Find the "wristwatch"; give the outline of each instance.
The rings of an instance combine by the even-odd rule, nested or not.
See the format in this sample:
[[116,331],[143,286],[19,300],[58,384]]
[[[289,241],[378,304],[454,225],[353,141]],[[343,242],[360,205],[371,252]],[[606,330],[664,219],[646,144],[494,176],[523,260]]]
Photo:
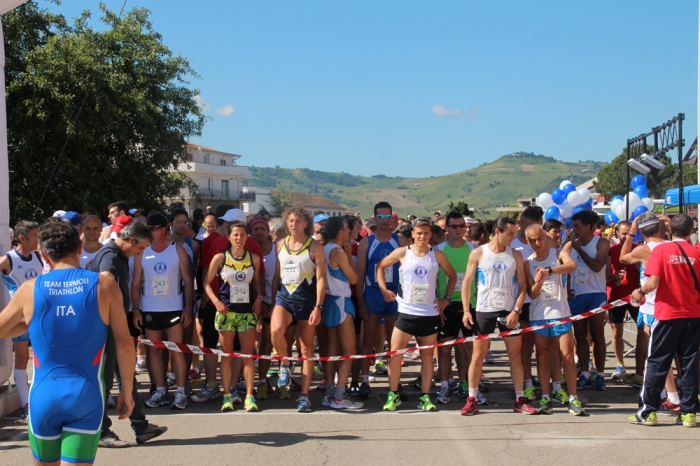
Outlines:
[[319,310],[323,311],[323,306],[318,304],[313,307],[320,309]]
[[646,294],[646,292],[645,294],[640,286],[637,291],[643,296],[647,295]]
[[451,295],[446,295],[445,294],[444,299],[448,299],[446,300],[451,301]]
[[141,309],[139,308],[132,308],[132,311],[139,311],[140,313]]
[[516,307],[514,307],[513,310],[514,311],[519,315],[522,313],[522,308]]
[[551,277],[552,273],[553,275],[552,267],[548,266],[547,268],[546,266],[546,269]]

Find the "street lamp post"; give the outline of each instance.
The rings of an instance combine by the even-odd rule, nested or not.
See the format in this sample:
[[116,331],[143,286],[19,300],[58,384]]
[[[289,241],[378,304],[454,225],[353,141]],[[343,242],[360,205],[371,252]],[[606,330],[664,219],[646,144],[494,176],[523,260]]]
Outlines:
[[408,218],[407,213],[407,194],[410,188],[404,188],[405,209],[405,213],[404,218]]

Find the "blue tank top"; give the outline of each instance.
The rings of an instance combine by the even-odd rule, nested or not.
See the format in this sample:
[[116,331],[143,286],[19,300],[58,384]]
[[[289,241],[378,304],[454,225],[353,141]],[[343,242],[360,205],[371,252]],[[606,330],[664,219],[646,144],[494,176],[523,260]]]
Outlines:
[[[376,271],[378,263],[401,245],[397,234],[392,234],[391,240],[384,242],[379,242],[373,234],[368,237],[367,262],[365,277],[365,285],[379,289],[379,285],[376,278]],[[395,290],[398,289],[399,281],[399,268],[400,264],[398,262],[391,267],[384,269],[384,274],[386,282],[387,288]]]
[[68,378],[75,377],[92,382],[103,392],[102,371],[103,351],[107,335],[107,326],[100,316],[97,293],[98,273],[77,268],[55,270],[37,278],[34,291],[34,312],[29,327],[29,331],[34,353],[34,383],[32,387],[41,387],[44,379]]

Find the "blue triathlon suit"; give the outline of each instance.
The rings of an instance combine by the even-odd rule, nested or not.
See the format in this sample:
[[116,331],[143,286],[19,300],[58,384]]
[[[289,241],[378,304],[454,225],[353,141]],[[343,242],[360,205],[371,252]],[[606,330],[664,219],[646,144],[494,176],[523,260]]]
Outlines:
[[[392,234],[391,240],[384,242],[379,242],[374,235],[368,236],[368,243],[364,291],[363,295],[366,307],[370,313],[382,316],[394,316],[398,314],[398,302],[395,301],[390,303],[385,301],[375,275],[377,264],[384,258],[400,246],[399,238],[397,234]],[[399,279],[399,263],[396,263],[385,271],[386,284],[388,289],[398,295]]]

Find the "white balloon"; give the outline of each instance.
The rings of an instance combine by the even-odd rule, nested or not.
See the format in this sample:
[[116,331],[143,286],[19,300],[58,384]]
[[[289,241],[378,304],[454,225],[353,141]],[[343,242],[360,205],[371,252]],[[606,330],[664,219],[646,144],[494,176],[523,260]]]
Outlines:
[[579,203],[586,203],[591,198],[590,191],[586,188],[585,187],[577,190],[579,197],[580,198]]
[[636,208],[642,205],[643,205],[641,200],[637,194],[633,192],[629,192],[626,201],[629,200],[629,212],[633,212]]
[[560,214],[565,218],[570,218],[573,214],[573,207],[567,202],[565,202],[560,205],[559,206]]
[[625,207],[624,202],[623,204],[621,200],[620,202],[613,211],[620,221],[621,220],[626,220]]
[[647,208],[649,212],[653,212],[655,205],[653,199],[652,199],[648,197],[643,199],[642,198],[643,205]]
[[559,189],[563,189],[565,185],[572,184],[571,181],[567,180],[565,180],[560,183]]
[[619,199],[615,199],[610,203],[611,209],[615,214],[616,212],[617,207],[623,203],[623,201]]
[[577,191],[571,191],[567,196],[567,201],[569,205],[574,206],[581,204],[580,197]]
[[554,205],[555,205],[552,199],[551,194],[544,192],[538,196],[537,201],[538,206],[542,207],[545,210],[550,207]]

